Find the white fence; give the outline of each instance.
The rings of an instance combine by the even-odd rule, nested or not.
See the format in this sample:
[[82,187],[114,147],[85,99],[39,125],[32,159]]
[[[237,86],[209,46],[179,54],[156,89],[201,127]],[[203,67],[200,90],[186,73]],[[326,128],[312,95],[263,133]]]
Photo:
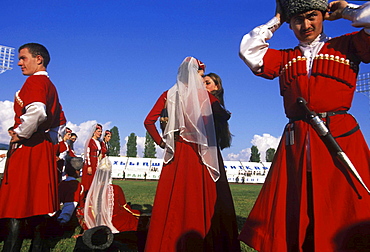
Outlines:
[[[144,180],[144,179],[151,180],[158,180],[163,166],[163,159],[140,158],[116,157],[108,157],[112,163],[112,177],[115,178],[135,179]],[[271,163],[266,162],[262,163],[231,161],[224,161],[225,168],[228,181],[232,183],[264,183],[265,179],[270,167]],[[5,163],[5,159],[0,160],[0,173],[3,173]],[[0,150],[0,154],[7,152]]]

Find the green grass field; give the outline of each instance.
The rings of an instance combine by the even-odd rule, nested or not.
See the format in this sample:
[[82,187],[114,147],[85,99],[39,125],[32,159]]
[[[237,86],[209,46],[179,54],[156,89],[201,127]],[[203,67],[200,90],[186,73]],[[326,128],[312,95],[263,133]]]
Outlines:
[[[114,180],[113,183],[121,186],[124,192],[125,192],[126,200],[132,204],[132,208],[140,210],[144,212],[151,212],[151,210],[154,199],[157,183],[157,181],[119,180]],[[240,231],[257,197],[262,185],[242,184],[229,184],[232,192],[237,218],[239,231]],[[52,251],[64,252],[65,251],[73,251],[76,239],[70,236],[58,241]],[[23,244],[22,251],[28,251],[30,244],[30,240],[25,240]],[[255,251],[247,246],[243,243],[241,243],[242,251]],[[76,228],[75,233],[76,234],[80,233],[80,228]],[[0,245],[0,249],[2,249],[2,242]]]

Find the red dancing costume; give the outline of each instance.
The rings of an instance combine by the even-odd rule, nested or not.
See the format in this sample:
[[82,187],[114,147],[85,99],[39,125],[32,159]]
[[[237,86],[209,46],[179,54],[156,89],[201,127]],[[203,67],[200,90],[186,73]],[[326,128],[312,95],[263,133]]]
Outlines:
[[57,172],[54,147],[49,135],[46,131],[67,123],[59,101],[57,91],[55,87],[46,75],[31,75],[26,81],[21,89],[16,95],[14,104],[15,118],[15,130],[22,124],[21,116],[25,113],[25,108],[30,104],[37,102],[44,104],[46,107],[47,120],[39,125],[36,132],[28,139],[24,138],[19,144],[18,148],[13,151],[7,163],[0,191],[0,218],[14,218],[16,219],[39,215],[44,215],[57,211],[59,206],[57,190],[58,190]]
[[120,186],[112,184],[110,186],[110,190],[113,190],[114,198],[114,206],[113,210],[112,223],[115,228],[120,232],[131,231],[135,231],[137,230],[140,213],[140,210],[134,210],[127,204],[124,193]]
[[[179,135],[174,146],[176,150],[172,161],[164,165],[157,188],[145,251],[184,251],[184,249],[188,251],[240,251],[238,238],[235,212],[231,194],[225,172],[221,154],[218,149],[218,159],[220,170],[220,176],[217,182],[213,181],[207,168],[203,163],[198,153],[198,145],[186,141]],[[167,95],[167,90],[160,97],[148,115],[144,123],[147,130],[155,142],[159,145],[162,139],[157,130],[155,124],[165,106]],[[220,105],[218,101],[213,95],[209,94],[215,120],[228,120],[230,116]]]
[[359,63],[370,63],[370,36],[362,31],[331,39],[324,43],[313,62],[311,76],[307,75],[306,60],[299,47],[287,50],[278,50],[268,49],[264,57],[262,71],[256,75],[269,79],[280,77],[280,92],[283,97],[286,116],[290,119],[277,151],[271,168],[261,191],[240,235],[241,240],[259,251],[300,251],[305,240],[308,228],[312,229],[315,251],[348,251],[344,249],[355,236],[356,225],[368,224],[370,216],[370,196],[356,179],[330,152],[313,128],[305,118],[304,110],[295,102],[299,96],[305,98],[310,109],[318,113],[327,112],[342,112],[322,118],[341,147],[355,166],[366,185],[370,186],[370,152],[356,121],[353,116],[345,112],[350,109],[356,85]]
[[[81,181],[85,191],[88,191],[90,187],[94,177],[99,160],[105,156],[105,153],[102,153],[103,148],[102,147],[102,142],[98,140],[94,140],[92,137],[89,141],[88,147],[88,151],[82,171],[82,179]],[[92,168],[92,174],[87,174],[87,170],[88,166]]]

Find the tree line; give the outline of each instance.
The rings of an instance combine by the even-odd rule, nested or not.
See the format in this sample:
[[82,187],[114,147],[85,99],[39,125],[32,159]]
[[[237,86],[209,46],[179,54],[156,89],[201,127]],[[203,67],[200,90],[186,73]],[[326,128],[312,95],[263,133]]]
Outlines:
[[[112,133],[112,137],[110,141],[110,156],[120,156],[120,139],[118,129],[115,125],[111,130]],[[144,148],[144,158],[156,158],[156,150],[154,141],[148,132],[146,132]],[[131,133],[128,137],[127,146],[126,157],[137,157],[137,137],[135,133]],[[251,148],[250,162],[261,162],[260,153],[257,146],[253,145]],[[268,162],[272,162],[276,151],[274,148],[269,148],[266,152],[266,156],[265,161]]]

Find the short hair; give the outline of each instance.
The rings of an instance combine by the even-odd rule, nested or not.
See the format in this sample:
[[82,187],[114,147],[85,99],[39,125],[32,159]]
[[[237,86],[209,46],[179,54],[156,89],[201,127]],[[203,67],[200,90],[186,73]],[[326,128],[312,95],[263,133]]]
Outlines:
[[25,44],[20,47],[19,46],[18,52],[20,52],[20,50],[27,48],[33,57],[35,57],[39,55],[43,57],[43,66],[46,68],[50,61],[50,55],[48,51],[45,46],[42,45],[37,43],[29,43]]
[[71,137],[76,136],[77,139],[78,137],[76,133],[75,133],[71,133]]
[[13,131],[14,129],[14,127],[12,126],[8,128],[8,131]]

